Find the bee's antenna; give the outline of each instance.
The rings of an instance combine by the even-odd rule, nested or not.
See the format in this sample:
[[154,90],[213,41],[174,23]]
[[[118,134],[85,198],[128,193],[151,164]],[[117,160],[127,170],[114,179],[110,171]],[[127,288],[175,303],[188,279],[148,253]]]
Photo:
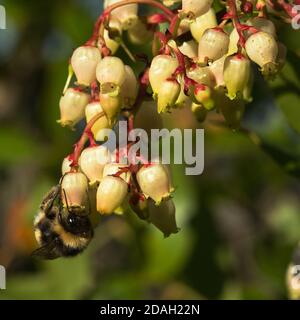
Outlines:
[[67,171],[66,173],[64,173],[61,177],[59,181],[59,185],[61,185],[64,178],[68,173]]

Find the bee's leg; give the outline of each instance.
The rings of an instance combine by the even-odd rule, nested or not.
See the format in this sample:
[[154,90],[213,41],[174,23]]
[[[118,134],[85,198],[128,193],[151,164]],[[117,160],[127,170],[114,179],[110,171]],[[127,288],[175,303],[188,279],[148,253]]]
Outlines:
[[52,187],[48,193],[45,196],[42,201],[41,206],[40,204],[40,209],[45,212],[47,212],[51,207],[58,196],[60,196],[60,185],[55,185],[57,186]]

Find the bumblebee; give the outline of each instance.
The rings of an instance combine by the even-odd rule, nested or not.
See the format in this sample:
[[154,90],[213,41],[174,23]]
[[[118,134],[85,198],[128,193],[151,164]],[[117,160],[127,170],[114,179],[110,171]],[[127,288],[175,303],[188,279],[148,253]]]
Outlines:
[[46,259],[55,259],[61,257],[70,257],[75,256],[87,248],[93,236],[93,228],[90,219],[89,210],[86,210],[86,207],[75,207],[63,206],[62,197],[63,195],[66,201],[66,196],[59,183],[49,191],[43,199],[38,213],[34,220],[34,231],[36,239],[40,247],[33,252],[31,255]]

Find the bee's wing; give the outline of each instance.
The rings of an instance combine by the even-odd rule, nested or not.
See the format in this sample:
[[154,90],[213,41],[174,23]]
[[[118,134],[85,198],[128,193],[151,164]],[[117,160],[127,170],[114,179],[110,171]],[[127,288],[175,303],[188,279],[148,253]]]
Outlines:
[[37,249],[32,252],[31,256],[36,257],[43,259],[51,260],[61,257],[55,249],[55,242],[53,241]]
[[45,212],[47,212],[51,207],[58,196],[60,196],[60,185],[55,185],[57,186],[52,187],[48,193],[45,196],[42,201],[41,206],[40,204],[40,209]]

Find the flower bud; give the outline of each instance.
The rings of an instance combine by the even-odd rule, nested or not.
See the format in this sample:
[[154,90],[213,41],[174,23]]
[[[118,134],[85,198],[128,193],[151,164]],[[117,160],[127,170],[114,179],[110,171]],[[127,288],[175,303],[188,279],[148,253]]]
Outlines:
[[125,171],[121,173],[120,176],[123,180],[129,184],[131,177],[131,172],[128,170],[123,170],[125,169],[129,169],[128,165],[119,163],[108,163],[110,164],[106,164],[103,171],[103,177],[108,176],[114,175],[122,170]]
[[199,122],[204,122],[206,118],[208,110],[201,104],[192,103],[191,109],[196,118]]
[[110,176],[105,176],[102,180],[98,188],[97,193],[97,211],[101,214],[107,215],[113,213],[117,208],[121,206],[125,199],[127,195],[128,191],[128,186],[126,182],[122,178],[118,177]]
[[181,88],[177,80],[166,80],[161,83],[161,85],[157,95],[158,100],[157,101],[157,105],[158,113],[166,112],[170,110],[170,108],[174,106],[179,95],[181,90]]
[[90,185],[97,183],[95,182],[100,182],[103,176],[103,170],[106,164],[110,162],[111,158],[110,156],[110,152],[106,146],[99,145],[101,146],[95,146],[84,149],[81,154],[79,162],[81,170],[88,178],[90,181]]
[[149,73],[149,80],[154,94],[158,93],[160,89],[162,82],[172,76],[178,66],[178,62],[177,59],[168,55],[158,55],[153,58],[150,68]]
[[142,220],[148,220],[149,216],[148,203],[148,201],[142,196],[139,197],[141,198],[135,199],[137,197],[132,197],[129,201],[130,206],[134,213],[136,213],[138,217]]
[[101,85],[101,86],[106,83],[111,83],[115,85],[120,86],[122,85],[126,77],[125,68],[124,64],[120,58],[111,56],[107,56],[102,59],[98,64],[96,69],[96,73],[97,79]]
[[289,297],[294,300],[299,300],[300,298],[300,265],[298,265],[290,264],[288,268],[286,278],[287,286],[289,294]]
[[213,86],[214,84],[214,76],[209,67],[202,67],[196,66],[187,70],[187,76],[193,80],[199,83],[209,86]]
[[103,37],[106,45],[108,49],[110,49],[112,55],[115,54],[118,49],[120,45],[120,43],[114,39],[116,38],[120,38],[122,34],[122,27],[120,21],[117,19],[112,17],[109,21],[108,29],[104,29],[104,32]]
[[156,204],[160,204],[164,198],[168,198],[173,190],[170,186],[170,182],[169,175],[166,169],[163,165],[159,164],[153,164],[144,166],[138,171],[137,176],[137,180],[140,187],[146,198],[152,198]]
[[68,207],[77,206],[85,206],[86,204],[88,192],[88,179],[83,173],[79,172],[69,172],[63,176],[61,183],[62,197],[64,206],[70,206]]
[[208,29],[213,28],[218,26],[215,12],[213,8],[212,8],[208,10],[208,12],[198,17],[194,20],[192,22],[190,25],[190,30],[192,34],[192,35],[197,42],[199,42],[204,32]]
[[[102,180],[107,178],[108,177],[118,178],[125,181],[127,183],[127,187],[129,186],[131,175],[130,171],[122,172],[120,175],[120,170],[122,170],[126,167],[127,170],[128,166],[128,165],[121,164],[117,163],[109,163],[107,164],[106,164],[103,170],[103,176]],[[129,195],[128,191],[124,201],[122,201],[121,205],[114,209],[112,213],[119,215],[122,215],[128,209],[129,205],[127,197]],[[113,153],[112,155],[112,160],[113,158]],[[119,173],[118,175],[116,174]]]
[[71,60],[71,64],[74,72],[77,78],[77,82],[81,85],[88,86],[94,81],[96,80],[96,69],[97,65],[101,59],[101,55],[99,49],[95,47],[89,46],[81,46],[74,51]]
[[63,126],[68,126],[72,128],[81,120],[84,118],[84,114],[85,108],[88,103],[90,99],[90,95],[86,93],[80,91],[73,88],[68,88],[65,93],[61,98],[59,103],[60,109],[60,120],[57,121]]
[[251,71],[251,64],[250,60],[241,54],[235,54],[237,55],[228,56],[225,61],[224,66],[224,79],[228,92],[228,97],[232,100],[236,98],[238,93],[242,93],[248,83]]
[[62,175],[64,175],[72,170],[71,169],[72,160],[70,160],[69,156],[65,157],[63,160],[61,169]]
[[192,18],[198,17],[206,13],[211,7],[213,0],[200,0],[202,1],[196,0],[182,0],[182,8],[181,12],[182,12],[188,15]]
[[210,110],[214,108],[215,104],[214,105],[214,101],[212,98],[212,92],[210,88],[210,87],[203,85],[198,85],[200,86],[196,86],[194,92],[194,96],[197,102],[198,103],[202,104],[207,110]]
[[[97,141],[102,141],[107,137],[107,133],[105,129],[110,129],[112,126],[109,121],[106,115],[104,115],[96,121],[92,128],[92,132],[94,136]],[[95,116],[99,113],[103,112],[103,109],[98,100],[93,102],[89,103],[86,107],[85,113],[86,117],[86,121],[88,122]]]
[[130,42],[135,45],[142,45],[150,42],[153,38],[154,34],[152,30],[148,28],[146,24],[144,23],[139,19],[138,19],[136,23],[127,31],[127,35]]
[[177,33],[178,36],[182,35],[190,30],[190,24],[191,20],[188,18],[184,18],[180,20],[178,28]]
[[278,67],[276,62],[278,54],[278,46],[273,36],[268,33],[264,32],[257,32],[249,37],[245,44],[247,55],[248,53],[249,58],[261,67],[263,75],[267,76],[274,75],[278,71]]
[[224,65],[226,57],[227,56],[223,56],[223,57],[219,59],[214,62],[208,67],[212,73],[214,77],[215,83],[216,84],[215,86],[216,88],[221,87],[225,85],[223,72],[224,68]]
[[244,1],[244,3],[242,3],[242,7],[241,8],[243,13],[248,14],[252,14],[253,12],[253,3],[249,1]]
[[121,93],[123,100],[124,105],[127,107],[131,107],[134,105],[138,92],[138,82],[135,74],[133,70],[130,66],[126,65],[125,66],[125,80],[121,87]]
[[110,126],[114,125],[115,122],[118,115],[121,110],[122,104],[122,98],[118,87],[117,89],[113,89],[113,91],[102,92],[101,91],[99,96],[101,105],[103,110],[105,113],[108,120],[108,122]]
[[232,129],[238,129],[240,126],[241,120],[244,113],[245,108],[245,104],[243,100],[239,99],[231,100],[226,96],[225,91],[221,90],[221,87],[216,93],[215,97],[217,109],[221,111],[228,126]]
[[264,32],[268,33],[274,37],[275,39],[276,37],[276,28],[273,22],[270,20],[263,17],[254,17],[256,18],[249,19],[247,22],[248,25],[252,26],[258,30]]
[[[126,30],[128,29],[135,24],[138,19],[138,5],[136,4],[128,4],[115,9],[111,12],[111,16],[116,18],[119,19],[122,24],[123,29]],[[122,0],[105,0],[104,3],[104,8],[106,8],[111,5],[112,5],[121,1]]]
[[206,63],[209,61],[213,61],[217,60],[223,56],[228,52],[229,42],[229,38],[228,34],[223,31],[222,29],[218,28],[212,28],[206,30],[203,35],[199,41],[198,54],[198,59],[199,63]]
[[181,81],[180,84],[180,92],[178,97],[173,108],[182,108],[189,107],[191,104],[192,103],[190,97],[185,94],[184,89],[184,81]]
[[198,45],[196,41],[192,40],[184,42],[181,46],[178,47],[178,48],[182,54],[183,54],[191,59],[196,58],[198,54]]
[[167,237],[173,233],[177,233],[179,230],[177,226],[176,221],[175,215],[176,209],[174,203],[171,199],[169,200],[163,201],[158,207],[152,200],[148,199],[148,205],[149,209],[148,210],[149,214],[148,221],[150,222],[158,228],[164,235],[164,237]]

